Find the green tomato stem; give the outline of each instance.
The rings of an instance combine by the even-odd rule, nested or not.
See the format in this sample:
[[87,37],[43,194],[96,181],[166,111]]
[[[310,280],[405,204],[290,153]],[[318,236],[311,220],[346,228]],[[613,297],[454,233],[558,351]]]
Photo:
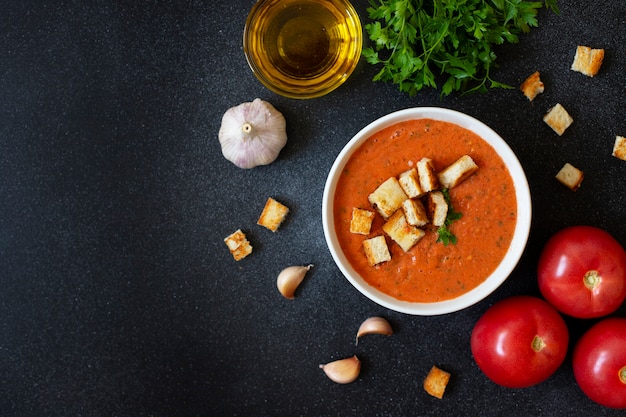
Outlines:
[[599,285],[601,281],[601,277],[598,271],[596,270],[589,270],[584,274],[583,278],[583,282],[586,288],[587,288],[591,291],[592,291]]
[[534,352],[538,353],[539,352],[546,346],[546,344],[540,336],[536,335],[535,336],[532,341],[531,346]]

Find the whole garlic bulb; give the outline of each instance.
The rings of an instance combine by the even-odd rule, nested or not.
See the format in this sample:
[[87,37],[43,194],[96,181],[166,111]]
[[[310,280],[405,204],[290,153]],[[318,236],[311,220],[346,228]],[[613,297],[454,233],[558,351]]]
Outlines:
[[251,102],[243,103],[227,110],[223,116],[221,126],[218,135],[224,157],[239,167],[246,169],[269,164],[275,160],[287,141],[286,122],[282,114],[269,103],[258,98]]

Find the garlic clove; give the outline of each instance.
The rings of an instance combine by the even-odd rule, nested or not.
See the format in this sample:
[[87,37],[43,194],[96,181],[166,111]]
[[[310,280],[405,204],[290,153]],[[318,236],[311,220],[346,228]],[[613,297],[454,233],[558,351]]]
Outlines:
[[357,356],[355,356],[320,365],[319,366],[325,373],[329,379],[340,384],[347,384],[356,380],[360,373],[361,363]]
[[284,269],[280,272],[277,278],[277,287],[280,293],[287,299],[293,299],[296,290],[303,280],[306,274],[313,265],[310,264],[306,266],[291,266]]
[[267,165],[274,161],[287,142],[286,123],[284,116],[269,103],[258,98],[251,102],[243,103],[227,110],[222,117],[222,123],[218,135],[224,157],[240,168],[248,169],[261,165]]
[[358,330],[356,338],[358,344],[358,339],[362,336],[370,334],[378,334],[385,335],[389,336],[393,334],[393,330],[390,323],[385,319],[381,317],[371,317],[363,321]]

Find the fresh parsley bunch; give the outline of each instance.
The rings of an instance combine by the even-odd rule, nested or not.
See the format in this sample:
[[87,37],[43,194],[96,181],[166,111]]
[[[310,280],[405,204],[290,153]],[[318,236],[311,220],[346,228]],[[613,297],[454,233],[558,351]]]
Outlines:
[[442,86],[441,95],[449,95],[452,91],[468,92],[486,92],[488,87],[512,88],[490,78],[490,72],[495,63],[494,46],[506,43],[518,43],[518,35],[538,25],[537,12],[544,6],[559,14],[557,0],[532,1],[514,0],[371,0],[367,10],[372,22],[364,26],[374,45],[363,50],[363,55],[370,64],[377,65],[382,64],[382,69],[374,76],[374,81],[394,82],[401,91],[414,95],[424,87],[438,88],[437,79],[445,80]]

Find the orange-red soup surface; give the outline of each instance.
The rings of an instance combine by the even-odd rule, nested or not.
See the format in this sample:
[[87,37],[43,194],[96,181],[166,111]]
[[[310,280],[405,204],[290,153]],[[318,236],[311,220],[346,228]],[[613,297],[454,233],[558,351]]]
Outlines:
[[[516,196],[512,179],[503,161],[488,143],[472,132],[455,124],[431,119],[419,119],[399,123],[384,129],[371,136],[353,154],[342,171],[334,197],[335,229],[343,251],[353,267],[369,284],[382,292],[401,300],[413,302],[434,302],[455,298],[475,288],[493,272],[505,255],[513,237],[517,214]],[[349,233],[353,207],[373,210],[367,198],[382,182],[411,168],[423,157],[431,157],[437,170],[442,170],[465,154],[470,155],[480,168],[471,177],[450,190],[450,198],[455,211],[462,213],[462,218],[452,223],[450,229],[457,238],[457,243],[446,246],[437,242],[436,228],[430,225],[425,229],[427,233],[410,251],[405,252],[386,235],[386,239],[392,257],[390,261],[373,266],[368,263],[362,247],[363,240],[382,234],[383,218],[377,213],[369,236]]]

